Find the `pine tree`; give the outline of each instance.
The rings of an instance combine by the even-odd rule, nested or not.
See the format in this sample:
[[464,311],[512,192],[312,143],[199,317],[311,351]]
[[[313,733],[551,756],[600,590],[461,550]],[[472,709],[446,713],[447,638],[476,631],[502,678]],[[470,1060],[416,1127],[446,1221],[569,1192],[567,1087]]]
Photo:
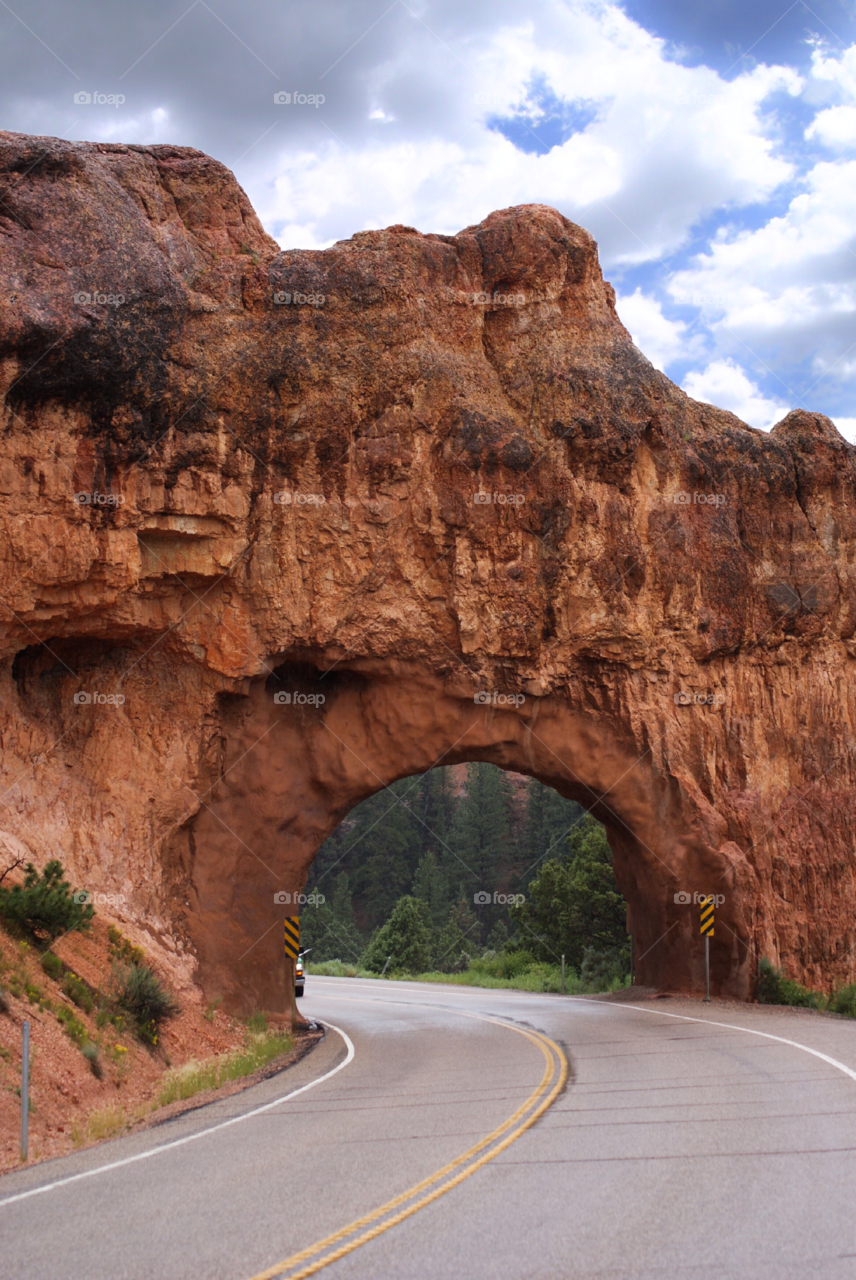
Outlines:
[[312,952],[312,963],[336,958],[349,963],[357,963],[364,946],[364,942],[355,923],[352,906],[348,874],[343,872],[338,875],[331,900],[313,908],[308,904],[302,908],[300,917],[301,945]]
[[434,851],[429,849],[420,860],[414,878],[412,889],[412,895],[427,906],[432,928],[436,931],[441,928],[448,915],[449,905],[448,891],[445,877],[441,869]]
[[496,889],[502,862],[508,858],[510,841],[508,809],[508,789],[501,771],[495,766],[483,763],[469,764],[465,792],[459,804],[453,831],[453,846],[456,854],[470,874],[470,896],[480,888],[492,893]]
[[375,972],[381,973],[389,957],[390,970],[416,973],[428,971],[431,961],[431,936],[426,920],[426,907],[412,896],[405,895],[396,904],[387,922],[376,931],[364,953],[362,960],[365,967]]
[[625,946],[626,904],[615,884],[611,853],[603,826],[587,815],[572,831],[567,842],[567,853],[564,859],[548,859],[530,883],[525,904],[511,909],[511,916],[519,926],[521,942],[538,958],[555,963],[563,953],[568,963],[579,971],[587,950],[605,954],[620,952]]
[[480,951],[479,940],[480,929],[479,921],[466,900],[462,899],[451,908],[447,924],[437,937],[434,950],[434,965],[442,972],[456,972],[467,967],[470,958]]

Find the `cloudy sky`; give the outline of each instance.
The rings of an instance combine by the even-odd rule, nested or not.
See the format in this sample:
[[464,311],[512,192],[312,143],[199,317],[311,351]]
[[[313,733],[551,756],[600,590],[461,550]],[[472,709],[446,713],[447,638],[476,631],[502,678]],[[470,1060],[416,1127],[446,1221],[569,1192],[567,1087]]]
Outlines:
[[692,395],[730,408],[751,424],[765,429],[798,405],[828,413],[851,440],[856,434],[856,0],[623,0],[211,0],[149,0],[133,7],[97,0],[0,0],[0,128],[74,139],[175,143],[202,148],[233,168],[269,230],[284,247],[323,247],[358,230],[404,222],[425,231],[454,232],[502,206],[533,201],[549,203],[594,233],[623,319],[646,355]]

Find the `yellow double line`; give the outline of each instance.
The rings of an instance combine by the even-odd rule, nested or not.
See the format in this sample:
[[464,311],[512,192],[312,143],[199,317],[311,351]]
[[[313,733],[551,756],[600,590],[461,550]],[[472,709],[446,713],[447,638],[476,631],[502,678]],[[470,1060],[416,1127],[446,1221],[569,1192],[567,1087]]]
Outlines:
[[250,1280],[303,1280],[382,1234],[451,1190],[497,1156],[527,1131],[549,1108],[564,1088],[568,1074],[568,1063],[560,1046],[540,1032],[526,1030],[500,1020],[469,1014],[482,1020],[492,1022],[523,1036],[539,1047],[545,1059],[545,1070],[538,1087],[506,1121],[464,1153],[405,1192],[325,1238],[254,1276]]

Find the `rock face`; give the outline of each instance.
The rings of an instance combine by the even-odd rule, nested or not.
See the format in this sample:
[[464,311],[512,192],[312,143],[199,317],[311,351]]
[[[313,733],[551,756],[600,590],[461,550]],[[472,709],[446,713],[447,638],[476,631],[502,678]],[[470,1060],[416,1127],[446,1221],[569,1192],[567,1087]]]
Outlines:
[[181,148],[78,144],[0,134],[0,243],[2,799],[7,846],[63,858],[80,884],[126,895],[125,915],[197,966],[206,993],[233,1010],[283,1007],[282,895],[299,893],[316,848],[357,801],[400,776],[476,758],[535,776],[588,807],[607,825],[619,884],[631,904],[639,982],[697,992],[703,973],[695,893],[721,894],[711,950],[713,991],[748,998],[761,954],[814,986],[855,979],[856,969],[856,803],[853,744],[856,520],[854,451],[823,416],[793,411],[768,435],[688,398],[638,352],[618,319],[589,234],[542,205],[506,209],[451,238],[399,226],[359,234],[324,251],[278,251],[227,169],[197,152]]

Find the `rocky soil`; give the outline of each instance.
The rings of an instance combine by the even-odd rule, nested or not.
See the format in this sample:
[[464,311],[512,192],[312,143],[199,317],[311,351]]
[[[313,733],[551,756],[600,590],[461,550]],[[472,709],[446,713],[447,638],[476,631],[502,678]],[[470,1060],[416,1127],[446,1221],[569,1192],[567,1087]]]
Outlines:
[[[168,1070],[243,1048],[247,1026],[204,1004],[198,986],[185,982],[175,991],[182,1012],[162,1025],[156,1047],[141,1044],[130,1025],[99,1019],[95,1008],[88,1013],[66,993],[62,979],[54,980],[42,969],[40,949],[11,937],[0,928],[0,1086],[0,1172],[19,1167],[21,1042],[23,1019],[29,1020],[31,1037],[29,1163],[62,1155],[150,1120],[169,1116],[179,1103],[163,1109],[158,1101]],[[109,922],[97,917],[89,932],[68,934],[51,949],[72,973],[98,994],[110,991],[117,949],[108,940]],[[81,1049],[86,1042],[98,1049],[95,1072]],[[172,979],[171,966],[162,963],[154,965],[165,983]],[[71,1015],[74,1023],[63,1021],[63,1014]]]

